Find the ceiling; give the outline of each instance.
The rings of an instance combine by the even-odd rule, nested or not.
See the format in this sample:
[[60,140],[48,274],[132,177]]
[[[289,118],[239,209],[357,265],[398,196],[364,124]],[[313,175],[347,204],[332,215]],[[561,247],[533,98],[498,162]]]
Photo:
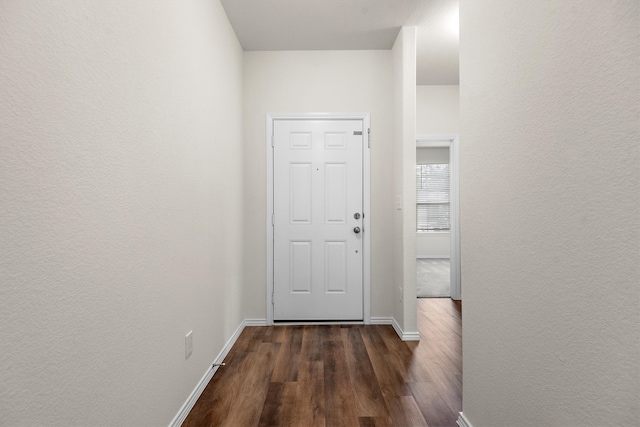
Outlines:
[[458,0],[220,0],[242,46],[245,51],[298,50],[358,50],[391,49],[401,26],[417,26],[417,85],[439,85],[458,84]]

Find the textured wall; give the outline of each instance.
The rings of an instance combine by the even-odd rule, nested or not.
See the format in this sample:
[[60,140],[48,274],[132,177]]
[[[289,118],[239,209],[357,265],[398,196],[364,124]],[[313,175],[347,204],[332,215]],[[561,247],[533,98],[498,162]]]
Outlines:
[[266,184],[266,113],[334,112],[338,113],[371,112],[371,189],[371,316],[387,317],[392,315],[390,284],[393,268],[389,250],[392,239],[390,224],[392,212],[392,196],[388,173],[390,166],[392,125],[391,56],[389,51],[299,51],[295,52],[244,52],[245,184],[245,204],[244,221],[246,225],[245,244],[245,277],[248,289],[245,317],[265,318],[266,260]]
[[[167,425],[240,322],[242,181],[242,52],[218,1],[93,1],[67,0],[59,2],[21,0],[0,2],[0,389],[0,425]],[[193,329],[194,353],[188,361],[184,357],[184,335]]]
[[460,110],[459,89],[459,85],[418,85],[416,93],[416,132],[418,136],[437,135],[450,135],[459,133],[460,119]]
[[463,341],[464,355],[464,414],[474,426],[606,426],[637,425],[640,419],[639,312],[640,255],[639,38],[639,3],[635,0],[527,1],[463,0],[461,4],[461,197],[462,279],[464,291]]
[[402,27],[392,49],[393,65],[393,127],[393,168],[392,173],[394,197],[393,205],[394,213],[393,221],[394,241],[393,248],[394,270],[394,317],[404,332],[417,333],[416,290],[416,262],[415,258],[416,248],[416,180],[415,175],[416,153],[416,85],[416,27]]

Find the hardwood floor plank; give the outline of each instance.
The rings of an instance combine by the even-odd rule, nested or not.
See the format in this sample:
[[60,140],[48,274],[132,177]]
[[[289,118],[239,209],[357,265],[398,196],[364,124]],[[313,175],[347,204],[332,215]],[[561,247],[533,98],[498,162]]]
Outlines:
[[421,427],[429,427],[429,425],[425,419],[413,396],[399,396],[392,400],[390,407],[392,422],[392,426]]
[[357,406],[357,412],[360,417],[374,417],[379,416],[388,417],[389,413],[376,376],[361,335],[361,327],[353,327],[348,329],[348,337],[345,348],[348,367],[352,381],[355,393]]
[[330,426],[358,427],[359,423],[355,408],[356,404],[353,388],[346,361],[344,342],[340,341],[324,341],[324,369],[326,424]]
[[359,417],[359,427],[393,427],[391,421],[389,417]]
[[386,329],[381,331],[381,336],[386,343],[390,353],[388,356],[393,363],[403,368],[401,372],[406,381],[429,381],[430,379],[428,372],[425,368],[419,361],[415,359],[414,351],[405,343],[400,340],[397,334],[392,330]]
[[377,378],[379,386],[388,405],[393,398],[400,396],[410,395],[410,391],[406,386],[405,379],[403,374],[404,368],[398,365],[388,358],[391,352],[380,334],[381,330],[388,329],[394,330],[389,326],[365,326],[362,331],[362,337],[371,363]]
[[246,368],[246,375],[241,387],[242,392],[233,396],[234,401],[226,414],[218,413],[218,418],[212,417],[213,425],[227,426],[231,427],[242,426],[248,427],[258,425],[267,394],[273,369],[275,364],[275,360],[281,344],[265,343],[261,343],[256,352],[252,352],[245,362]]
[[271,381],[276,382],[293,382],[297,380],[303,332],[303,327],[299,326],[282,326],[279,328],[284,328],[284,332],[281,336],[281,345],[280,349]]
[[[323,339],[319,327],[308,325],[304,327],[302,338],[300,357],[301,361],[310,361],[308,362],[322,361],[323,357]],[[304,381],[306,378],[300,378],[299,381]]]
[[258,426],[292,426],[296,407],[296,396],[297,386],[296,382],[278,383],[271,382],[269,387]]
[[[244,329],[234,344],[234,350],[240,352],[244,352],[255,351],[255,348],[259,345],[268,329],[267,327],[254,326],[252,327],[245,327]],[[230,354],[232,358],[234,356],[230,351],[228,358]]]
[[[292,425],[298,427],[326,427],[324,373],[324,363],[321,361],[306,361],[301,364],[300,379],[297,384],[296,399],[296,412],[293,420]],[[302,375],[304,371],[308,375]]]
[[277,343],[281,343],[284,341],[286,333],[287,333],[287,327],[283,325],[278,325],[271,327],[272,331],[271,330],[270,342]]
[[277,416],[278,410],[281,404],[284,385],[282,382],[270,382],[267,394],[260,418],[259,425],[264,426],[276,425]]
[[267,327],[265,333],[264,333],[262,342],[265,343],[270,343],[274,342],[273,337],[274,334],[276,329],[275,327]]
[[437,387],[432,383],[417,382],[408,384],[411,389],[418,406],[425,419],[431,427],[456,427],[456,420],[459,411],[453,411],[447,403],[442,397]]
[[290,425],[304,427],[325,427],[324,373],[323,354],[323,344],[322,335],[319,327],[307,325],[302,328],[298,369],[295,403],[295,411]]
[[343,341],[344,339],[340,325],[328,325],[320,327],[320,330],[322,337],[323,342],[330,341]]

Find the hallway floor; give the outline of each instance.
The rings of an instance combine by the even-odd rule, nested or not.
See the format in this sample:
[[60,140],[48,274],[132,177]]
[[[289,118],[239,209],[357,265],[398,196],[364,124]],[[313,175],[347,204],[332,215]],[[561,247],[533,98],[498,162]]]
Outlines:
[[221,367],[208,385],[185,421],[184,426],[374,426],[453,426],[462,407],[461,303],[444,298],[418,299],[418,326],[421,342],[402,342],[391,326],[346,325],[246,327],[225,360],[226,366]]

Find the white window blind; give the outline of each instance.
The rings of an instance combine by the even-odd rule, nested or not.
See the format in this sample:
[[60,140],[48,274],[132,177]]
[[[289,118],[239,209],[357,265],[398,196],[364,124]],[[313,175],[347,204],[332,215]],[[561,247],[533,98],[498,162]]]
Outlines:
[[417,229],[423,231],[439,231],[450,230],[450,211],[449,188],[449,164],[420,164],[416,166],[417,176]]

